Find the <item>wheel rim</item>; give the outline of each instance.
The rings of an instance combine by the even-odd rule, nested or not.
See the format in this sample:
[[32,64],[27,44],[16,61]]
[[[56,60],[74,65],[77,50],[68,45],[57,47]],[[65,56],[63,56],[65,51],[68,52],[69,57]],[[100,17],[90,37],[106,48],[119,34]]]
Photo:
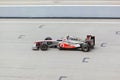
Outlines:
[[47,46],[46,45],[42,45],[41,48],[41,50],[47,50]]
[[84,46],[83,49],[83,51],[87,52],[89,48],[86,46]]

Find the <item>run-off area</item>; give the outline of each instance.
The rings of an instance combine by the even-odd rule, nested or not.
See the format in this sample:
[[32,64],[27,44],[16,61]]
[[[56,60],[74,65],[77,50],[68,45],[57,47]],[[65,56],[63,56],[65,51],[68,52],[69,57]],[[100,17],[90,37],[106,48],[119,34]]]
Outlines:
[[[60,20],[42,20],[30,19],[18,20],[12,19],[14,20],[9,20],[5,19],[7,20],[1,20],[0,23],[0,80],[97,80],[114,80],[112,79],[119,80],[120,78],[120,68],[119,70],[120,64],[119,60],[120,54],[120,26],[119,19],[117,20],[106,20],[102,19],[98,20],[91,19],[87,20],[86,19],[80,20],[76,19],[72,20],[64,20],[66,19]],[[33,51],[32,48],[34,42],[37,41],[41,40],[48,36],[52,37],[54,39],[58,39],[65,36],[70,35],[79,37],[84,40],[87,34],[91,34],[95,36],[96,38],[96,42],[95,49],[94,49],[89,52],[76,51],[62,50],[51,48],[47,51]]]

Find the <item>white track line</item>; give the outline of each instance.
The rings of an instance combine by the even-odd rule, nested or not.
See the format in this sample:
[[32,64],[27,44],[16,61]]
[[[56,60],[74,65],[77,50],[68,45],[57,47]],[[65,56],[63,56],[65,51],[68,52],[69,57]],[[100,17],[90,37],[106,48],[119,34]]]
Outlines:
[[6,5],[0,5],[0,7],[44,7],[49,6],[47,7],[51,6],[49,7],[54,6],[61,6],[59,7],[68,6],[68,7],[71,6],[69,7],[74,6],[72,7],[76,6],[78,7],[81,6],[120,6],[120,5],[49,5],[51,4],[45,5],[37,5],[39,4],[31,5],[33,4],[28,5],[22,4],[24,5],[10,5],[4,4]]
[[92,23],[92,24],[96,23],[109,24],[120,24],[120,22],[65,22],[67,21],[61,22],[62,21],[58,22],[60,21],[57,22],[53,21],[55,22],[51,22],[47,21],[49,22],[36,21],[0,21],[0,23],[53,23],[51,24],[56,23],[70,23],[68,24],[75,23]]

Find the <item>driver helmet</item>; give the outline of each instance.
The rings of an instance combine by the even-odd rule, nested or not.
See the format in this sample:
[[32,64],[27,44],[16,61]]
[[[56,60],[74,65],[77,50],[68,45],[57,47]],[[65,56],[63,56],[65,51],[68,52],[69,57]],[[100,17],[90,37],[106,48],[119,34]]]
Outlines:
[[68,35],[66,38],[68,40],[77,40],[78,38],[71,36]]

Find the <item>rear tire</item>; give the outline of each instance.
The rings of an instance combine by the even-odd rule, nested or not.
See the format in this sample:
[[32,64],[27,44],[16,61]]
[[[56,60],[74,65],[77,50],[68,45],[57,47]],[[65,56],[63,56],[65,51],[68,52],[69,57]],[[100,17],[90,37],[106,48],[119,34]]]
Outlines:
[[89,45],[85,44],[85,46],[83,43],[82,47],[82,51],[87,52],[91,49],[90,48]]
[[91,49],[94,49],[94,46],[91,46]]
[[48,45],[46,44],[41,44],[40,48],[43,52],[44,51],[48,50]]

